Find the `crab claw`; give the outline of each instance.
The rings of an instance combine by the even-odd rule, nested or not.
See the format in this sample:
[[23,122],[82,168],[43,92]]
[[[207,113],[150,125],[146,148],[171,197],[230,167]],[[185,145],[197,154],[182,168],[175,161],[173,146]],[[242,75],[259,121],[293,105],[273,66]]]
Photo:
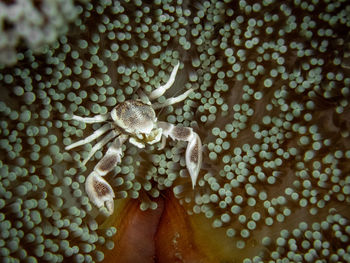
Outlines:
[[191,179],[192,183],[192,189],[196,185],[196,181],[201,167],[202,161],[202,146],[201,141],[197,133],[193,132],[190,141],[189,139],[188,145],[186,151],[185,160],[186,158],[186,166],[190,174]]
[[158,122],[158,126],[162,131],[163,136],[161,145],[160,149],[164,148],[165,143],[165,139],[169,136],[174,140],[187,141],[188,143],[185,157],[187,170],[189,171],[192,183],[192,188],[194,189],[201,166],[202,162],[202,145],[201,140],[197,133],[193,131],[193,129],[188,127],[176,126],[170,123],[164,122]]
[[114,209],[114,201],[113,199],[115,196],[114,192],[112,188],[107,182],[105,179],[104,179],[94,171],[87,177],[85,184],[85,187],[87,194],[89,198],[96,206],[100,208],[100,207],[105,206],[108,211],[109,216],[113,213]]

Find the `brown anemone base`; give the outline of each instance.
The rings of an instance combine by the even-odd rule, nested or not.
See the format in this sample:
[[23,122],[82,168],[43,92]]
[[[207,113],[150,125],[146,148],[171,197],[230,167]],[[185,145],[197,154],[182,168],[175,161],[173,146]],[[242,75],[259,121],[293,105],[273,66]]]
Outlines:
[[156,201],[159,207],[155,210],[140,211],[139,204],[136,200],[131,200],[126,203],[117,211],[118,215],[114,225],[116,226],[118,231],[115,237],[115,246],[113,250],[109,251],[105,251],[105,262],[132,263],[166,263],[173,262],[190,263],[194,262],[199,263],[207,263],[212,262],[205,253],[205,247],[199,246],[199,242],[195,242],[196,234],[189,217],[183,207],[179,204],[177,199],[172,194],[168,194],[165,198],[160,198]]

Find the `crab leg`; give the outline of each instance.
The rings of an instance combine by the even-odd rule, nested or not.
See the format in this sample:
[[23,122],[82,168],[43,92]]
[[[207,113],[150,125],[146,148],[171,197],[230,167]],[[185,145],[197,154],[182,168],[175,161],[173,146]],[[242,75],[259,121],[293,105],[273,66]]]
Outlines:
[[85,165],[90,158],[100,149],[111,140],[119,134],[119,132],[115,130],[113,130],[111,131],[97,143],[96,143],[90,151],[87,157],[83,160],[82,164]]
[[92,134],[84,139],[81,140],[71,144],[65,147],[65,150],[69,150],[76,147],[83,145],[92,141],[99,137],[103,134],[109,130],[113,128],[110,124],[109,122],[98,129]]
[[109,118],[109,116],[108,114],[105,114],[101,115],[97,115],[93,117],[82,117],[75,115],[72,116],[72,120],[75,120],[86,123],[97,123],[105,121]]
[[152,108],[155,109],[157,109],[165,107],[182,101],[187,98],[189,94],[194,90],[192,89],[190,89],[188,90],[182,94],[176,97],[169,98],[162,103],[156,103],[152,104]]
[[114,212],[114,200],[115,195],[113,190],[109,183],[102,177],[105,175],[115,167],[117,163],[121,161],[122,151],[122,146],[128,137],[127,135],[120,135],[118,138],[117,137],[107,151],[104,157],[98,162],[94,168],[93,172],[89,175],[85,183],[85,188],[90,201],[98,207],[101,207],[105,205],[110,216]]
[[159,87],[152,91],[148,96],[150,100],[152,100],[158,98],[163,95],[166,91],[168,89],[173,85],[180,63],[178,62],[177,64],[172,71],[170,76],[169,79],[166,84]]
[[[197,178],[201,167],[202,161],[202,146],[201,141],[197,133],[193,132],[192,128],[187,127],[175,126],[172,124],[165,122],[158,122],[158,128],[162,128],[164,137],[170,136],[173,140],[179,140],[188,142],[185,159],[186,159],[186,166],[190,174],[193,189],[196,184]],[[163,140],[162,143],[163,145]]]

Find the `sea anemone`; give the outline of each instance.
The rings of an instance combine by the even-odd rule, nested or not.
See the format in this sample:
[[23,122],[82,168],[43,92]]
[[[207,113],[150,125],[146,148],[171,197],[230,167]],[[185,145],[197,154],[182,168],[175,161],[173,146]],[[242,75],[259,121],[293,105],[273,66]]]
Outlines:
[[[315,0],[278,2],[273,0],[253,1],[246,0],[177,1],[114,1],[110,0],[88,1],[34,1],[8,0],[0,3],[0,148],[0,262],[99,262],[165,262],[350,262],[350,163],[350,33],[350,1]],[[70,115],[88,116],[107,113],[120,102],[137,98],[138,88],[148,92],[166,82],[173,67],[178,61],[182,62],[175,82],[166,97],[177,95],[189,88],[195,89],[184,102],[166,107],[157,119],[195,129],[204,144],[203,163],[196,187],[192,189],[185,162],[185,146],[183,142],[169,141],[163,151],[150,144],[144,151],[126,143],[122,161],[107,177],[116,195],[115,213],[109,218],[103,208],[99,210],[91,204],[84,190],[84,180],[105,151],[99,150],[86,165],[80,164],[94,143],[66,152],[64,147],[87,136],[101,124],[87,125],[71,120]]]

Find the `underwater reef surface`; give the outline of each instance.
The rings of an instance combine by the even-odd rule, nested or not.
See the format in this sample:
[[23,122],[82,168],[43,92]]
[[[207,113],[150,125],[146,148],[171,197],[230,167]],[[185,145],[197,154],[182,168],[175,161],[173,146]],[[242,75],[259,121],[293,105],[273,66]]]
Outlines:
[[[350,2],[333,0],[193,1],[140,1],[7,0],[0,2],[0,262],[209,262],[350,262],[350,105]],[[65,146],[86,137],[102,124],[86,124],[71,120],[71,115],[88,116],[107,113],[117,104],[128,99],[137,99],[139,89],[148,93],[168,80],[171,71],[179,60],[180,68],[173,87],[158,99],[160,103],[191,88],[196,89],[185,101],[157,111],[158,119],[182,126],[191,127],[198,133],[204,146],[202,168],[194,190],[185,165],[186,143],[168,140],[165,148],[161,151],[156,144],[141,150],[127,142],[123,147],[124,155],[120,164],[105,177],[116,194],[115,213],[108,218],[106,209],[98,209],[90,203],[84,188],[86,177],[106,151],[106,147],[98,151],[85,166],[81,162],[93,146],[94,142],[66,152]]]

